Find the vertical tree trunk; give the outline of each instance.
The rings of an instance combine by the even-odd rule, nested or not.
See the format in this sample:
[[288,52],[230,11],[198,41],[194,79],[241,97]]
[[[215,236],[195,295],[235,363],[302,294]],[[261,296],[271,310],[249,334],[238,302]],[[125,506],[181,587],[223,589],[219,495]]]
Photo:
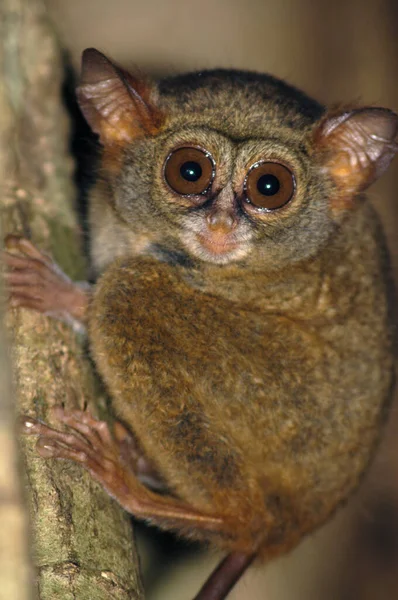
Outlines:
[[[59,49],[41,0],[0,0],[0,161],[2,234],[17,233],[27,236],[50,253],[72,278],[84,278],[84,262],[81,255],[77,223],[73,211],[75,191],[71,182],[73,163],[67,152],[68,125],[60,94],[63,72]],[[26,470],[27,503],[30,509],[33,545],[32,556],[36,571],[31,586],[40,600],[75,598],[86,600],[142,598],[142,589],[137,570],[137,559],[128,517],[79,467],[65,462],[45,461],[35,454],[34,439],[23,440]],[[15,374],[15,388],[18,411],[51,422],[51,407],[62,403],[69,407],[95,403],[96,388],[84,347],[84,341],[63,324],[25,310],[14,310],[6,316],[12,347],[11,357]],[[24,546],[26,530],[19,506],[18,488],[15,483],[15,448],[10,437],[13,428],[10,403],[4,403],[9,386],[5,378],[3,361],[0,414],[0,516],[1,520],[0,597],[22,600],[29,597],[29,591],[24,595],[23,588],[28,579],[29,567]],[[10,504],[17,517],[11,522]],[[6,572],[12,557],[13,568]]]

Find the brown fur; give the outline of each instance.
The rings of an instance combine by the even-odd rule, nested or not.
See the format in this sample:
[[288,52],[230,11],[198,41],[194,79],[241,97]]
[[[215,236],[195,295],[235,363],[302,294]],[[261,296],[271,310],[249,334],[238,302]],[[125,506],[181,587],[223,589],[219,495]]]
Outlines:
[[[161,81],[156,93],[158,111],[165,117],[150,134],[118,145],[117,172],[105,167],[93,195],[91,218],[93,229],[92,254],[96,272],[102,272],[90,311],[90,339],[94,358],[110,390],[115,414],[132,429],[172,493],[199,511],[223,516],[229,525],[222,537],[193,529],[187,532],[193,537],[211,539],[224,548],[251,552],[261,540],[261,554],[268,558],[291,548],[307,533],[324,521],[357,485],[373,453],[391,393],[393,374],[391,287],[383,235],[375,213],[358,193],[388,166],[397,126],[395,114],[379,109],[386,141],[377,148],[371,136],[378,133],[378,115],[360,140],[369,143],[371,157],[346,180],[336,176],[336,166],[349,147],[359,154],[358,140],[343,128],[329,146],[325,126],[337,115],[328,116],[319,104],[274,78],[247,73],[218,71]],[[207,201],[197,205],[175,195],[164,182],[163,167],[170,150],[186,145],[204,147],[214,158],[217,170]],[[278,160],[294,169],[297,182],[296,196],[285,208],[269,213],[238,204],[246,171],[257,160]],[[205,222],[210,210],[225,211],[227,204],[234,217],[242,255],[214,257],[196,244],[196,234],[206,232]],[[351,202],[336,202],[342,195]],[[391,119],[388,136],[385,121]]]
[[[109,386],[116,414],[134,430],[147,454],[152,458],[174,494],[199,510],[227,516],[231,523],[230,537],[218,542],[231,549],[250,550],[260,533],[264,535],[263,553],[268,556],[287,549],[328,516],[356,485],[373,451],[383,417],[383,407],[391,392],[392,362],[386,286],[381,276],[384,266],[375,241],[374,213],[364,206],[360,214],[346,224],[334,242],[307,270],[300,269],[296,290],[294,269],[288,273],[290,284],[286,298],[282,296],[280,277],[274,288],[272,278],[257,276],[254,291],[265,290],[265,302],[255,295],[246,302],[232,294],[216,296],[212,279],[208,293],[204,283],[200,291],[188,284],[186,268],[160,264],[151,258],[119,260],[100,280],[91,311],[91,340],[95,359]],[[234,276],[240,280],[251,298],[247,280],[236,266]],[[357,242],[352,248],[346,241],[354,236]],[[222,273],[216,274],[220,287],[224,284]]]

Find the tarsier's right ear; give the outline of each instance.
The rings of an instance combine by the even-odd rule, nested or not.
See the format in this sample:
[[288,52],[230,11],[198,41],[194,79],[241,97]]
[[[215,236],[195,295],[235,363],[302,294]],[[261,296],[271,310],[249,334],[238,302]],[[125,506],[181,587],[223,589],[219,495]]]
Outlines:
[[163,122],[163,118],[153,99],[155,91],[154,87],[146,81],[135,77],[126,71],[114,64],[104,55],[93,47],[83,51],[82,62],[82,70],[80,84],[77,89],[77,97],[81,110],[92,130],[99,135],[101,143],[105,146],[115,144],[125,144],[139,137],[156,133]]

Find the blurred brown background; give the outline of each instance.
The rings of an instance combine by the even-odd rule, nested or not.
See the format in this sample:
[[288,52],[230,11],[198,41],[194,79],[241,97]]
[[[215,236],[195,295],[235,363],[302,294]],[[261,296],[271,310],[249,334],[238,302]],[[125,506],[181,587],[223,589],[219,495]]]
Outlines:
[[[146,72],[160,74],[220,66],[266,71],[285,79],[326,103],[354,101],[385,106],[398,110],[398,2],[394,0],[309,1],[276,0],[117,0],[47,0],[64,45],[71,53],[74,65],[78,68],[81,52],[85,47],[94,46],[126,65],[136,65]],[[390,600],[398,597],[398,448],[397,433],[398,421],[395,408],[384,440],[371,472],[358,493],[331,523],[308,539],[291,555],[268,566],[251,570],[231,595],[231,600]],[[163,577],[157,578],[155,571],[150,572],[149,600],[188,600],[199,587],[217,558],[182,552],[177,567],[163,569]],[[395,270],[398,264],[398,176],[396,159],[386,176],[369,191],[383,218],[393,254]]]

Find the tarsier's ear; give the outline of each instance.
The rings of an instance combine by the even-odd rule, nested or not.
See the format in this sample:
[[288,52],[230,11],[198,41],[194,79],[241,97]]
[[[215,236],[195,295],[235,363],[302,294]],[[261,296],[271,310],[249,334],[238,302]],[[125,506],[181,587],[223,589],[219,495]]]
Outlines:
[[162,117],[153,100],[154,88],[147,82],[137,78],[114,64],[100,52],[93,48],[89,48],[83,52],[82,61],[82,70],[80,84],[77,89],[77,97],[81,110],[92,130],[100,136],[100,140],[103,145],[118,143],[127,143],[140,136],[155,134],[162,122]]
[[368,107],[345,111],[326,116],[315,133],[315,141],[316,151],[322,151],[323,167],[335,182],[341,199],[347,200],[357,193],[365,189],[386,170],[398,149],[396,138],[398,131],[398,115],[388,109]]

